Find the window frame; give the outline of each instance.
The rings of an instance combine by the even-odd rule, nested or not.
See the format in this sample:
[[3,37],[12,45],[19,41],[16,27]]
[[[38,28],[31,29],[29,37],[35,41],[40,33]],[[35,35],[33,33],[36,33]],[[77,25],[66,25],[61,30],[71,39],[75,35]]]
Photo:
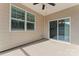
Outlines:
[[[29,12],[22,8],[18,6],[14,5],[10,3],[10,12],[9,10],[10,14],[8,15],[10,15],[9,28],[9,32],[34,32],[36,29],[36,16],[30,12]],[[12,20],[11,14],[12,10],[11,12],[12,5],[13,6],[19,9],[24,11],[25,13],[25,20],[21,20],[24,21],[25,25],[24,23],[24,30],[17,30],[19,29],[15,30],[12,30],[11,27],[11,18]],[[34,15],[35,19],[33,20],[35,20],[34,25],[34,30],[27,30],[27,25],[26,25],[28,21],[27,20],[27,13],[29,13],[33,15]],[[19,21],[20,21],[20,20],[19,19]]]

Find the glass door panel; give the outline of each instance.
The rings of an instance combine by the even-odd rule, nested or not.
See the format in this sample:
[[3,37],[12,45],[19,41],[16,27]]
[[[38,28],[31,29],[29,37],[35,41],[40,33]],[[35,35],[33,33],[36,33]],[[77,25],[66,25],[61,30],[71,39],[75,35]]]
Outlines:
[[64,40],[65,38],[65,32],[64,34],[65,30],[64,32],[65,28],[64,25],[65,27],[64,20],[59,20],[58,23],[58,34],[59,32],[58,36],[58,40]]
[[70,29],[70,23],[69,18],[65,19],[62,19],[58,21],[58,34],[59,32],[58,36],[58,40],[66,41],[69,42],[69,39],[70,35],[69,37]]
[[65,26],[64,24],[65,28],[65,41],[69,42],[70,36],[70,20],[69,19],[65,19]]
[[50,24],[50,38],[55,39],[57,39],[57,21],[51,21]]

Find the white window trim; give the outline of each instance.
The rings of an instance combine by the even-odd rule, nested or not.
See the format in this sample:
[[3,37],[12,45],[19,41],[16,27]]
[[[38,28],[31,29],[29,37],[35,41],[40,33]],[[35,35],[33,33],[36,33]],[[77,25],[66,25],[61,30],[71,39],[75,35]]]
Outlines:
[[[33,15],[35,14],[32,14],[32,13],[27,11],[22,8],[17,6],[10,3],[10,9],[9,13],[10,11],[9,17],[10,15],[9,27],[9,32],[32,32],[36,31],[36,16],[34,16],[35,18],[35,22],[33,22],[27,21],[27,15],[26,17],[27,13],[27,12],[31,14]],[[25,28],[24,30],[11,30],[11,18],[12,20],[11,13],[11,7],[13,6],[22,10],[25,11],[25,20],[16,19],[16,18],[13,20],[24,21],[25,22],[25,26],[24,24]],[[34,30],[27,30],[27,24],[26,26],[27,22],[32,23],[34,23]]]
[[[52,40],[63,43],[71,44],[71,17],[65,17],[56,19],[52,20],[49,20],[48,23],[48,39]],[[60,40],[58,40],[58,36],[57,37],[57,40],[51,39],[50,36],[50,30],[49,32],[50,28],[50,25],[49,25],[51,21],[53,21],[57,20],[58,23],[58,20],[62,19],[66,19],[69,18],[70,24],[70,34],[69,32],[70,36],[69,34],[70,38],[69,36],[69,42],[64,41]],[[58,34],[59,32],[58,33],[58,29],[57,30],[57,36]],[[57,29],[58,27],[58,25],[57,23]]]

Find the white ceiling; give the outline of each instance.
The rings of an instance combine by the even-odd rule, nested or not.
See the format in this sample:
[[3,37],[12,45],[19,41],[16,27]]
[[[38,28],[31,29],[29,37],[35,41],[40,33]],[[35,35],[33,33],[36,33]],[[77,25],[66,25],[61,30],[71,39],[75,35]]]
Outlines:
[[24,3],[22,4],[30,8],[38,13],[43,15],[44,16],[57,12],[67,8],[69,8],[73,6],[78,5],[78,3],[56,3],[56,5],[54,6],[49,5],[46,3],[44,3],[46,6],[45,10],[42,10],[42,4],[41,3],[36,5],[33,5],[33,3]]

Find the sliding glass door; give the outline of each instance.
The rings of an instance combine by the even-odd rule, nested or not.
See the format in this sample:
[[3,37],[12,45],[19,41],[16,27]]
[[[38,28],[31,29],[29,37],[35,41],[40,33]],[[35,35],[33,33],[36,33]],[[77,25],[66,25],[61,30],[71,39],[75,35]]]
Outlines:
[[49,29],[50,35],[49,35],[51,39],[53,39],[65,41],[69,42],[70,36],[70,18],[64,18],[62,19],[57,20],[53,21],[50,21],[49,24],[50,28]]

